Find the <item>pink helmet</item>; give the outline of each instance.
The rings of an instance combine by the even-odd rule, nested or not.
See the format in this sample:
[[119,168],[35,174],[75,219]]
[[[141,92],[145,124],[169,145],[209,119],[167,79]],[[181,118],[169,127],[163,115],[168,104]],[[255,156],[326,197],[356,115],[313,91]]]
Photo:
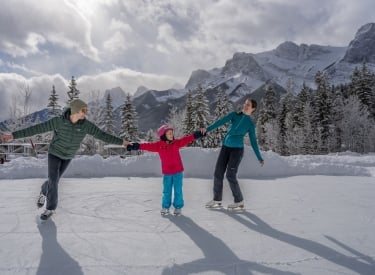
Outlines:
[[169,126],[165,124],[166,125],[162,125],[158,130],[157,132],[159,139],[162,136],[166,133],[166,131],[170,130],[174,131],[172,130],[174,129]]

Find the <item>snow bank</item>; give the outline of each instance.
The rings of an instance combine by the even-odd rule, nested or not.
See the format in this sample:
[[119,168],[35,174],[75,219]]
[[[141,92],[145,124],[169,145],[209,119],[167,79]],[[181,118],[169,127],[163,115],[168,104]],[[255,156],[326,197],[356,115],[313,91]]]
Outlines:
[[[238,172],[239,178],[270,178],[285,177],[301,175],[331,175],[354,176],[372,176],[369,167],[375,167],[375,154],[362,155],[358,154],[348,153],[315,156],[307,155],[301,155],[284,157],[272,152],[263,152],[262,154],[265,161],[265,166],[261,167],[250,147],[246,147],[244,156]],[[84,178],[91,177],[153,177],[161,175],[161,167],[159,158],[157,154],[144,152],[144,155],[128,157],[124,159],[117,156],[104,159],[99,155],[91,156],[77,156],[72,162],[64,176],[67,177],[80,177]],[[181,152],[185,168],[185,177],[198,178],[212,178],[213,173],[219,151],[219,149],[183,148]],[[47,159],[45,155],[37,159],[30,157],[17,158],[0,166],[0,179],[47,178]]]

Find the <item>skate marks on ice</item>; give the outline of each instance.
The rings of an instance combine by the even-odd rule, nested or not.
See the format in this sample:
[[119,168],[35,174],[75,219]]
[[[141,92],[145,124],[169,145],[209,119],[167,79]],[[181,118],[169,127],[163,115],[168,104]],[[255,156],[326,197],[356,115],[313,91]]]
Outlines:
[[214,272],[218,274],[239,274],[248,275],[253,274],[253,272],[268,274],[284,274],[293,275],[299,273],[284,271],[255,262],[240,259],[222,240],[216,237],[201,227],[190,218],[186,216],[181,216],[177,219],[173,217],[167,216],[173,224],[175,224],[181,231],[187,235],[202,252],[205,256],[202,258],[188,263],[176,264],[173,260],[173,265],[166,267],[161,274],[166,275],[178,275]]
[[317,260],[318,261],[323,259],[350,270],[359,274],[375,274],[375,262],[374,258],[368,255],[365,255],[329,236],[324,236],[329,240],[351,254],[350,256],[342,253],[339,251],[320,243],[277,230],[269,225],[256,215],[249,212],[238,213],[238,215],[230,215],[230,211],[225,213],[229,216],[250,229],[254,231],[279,241],[301,249],[313,254],[314,256],[307,259],[302,259],[298,261],[283,263],[279,263],[290,265],[300,262],[305,261]]
[[82,275],[84,274],[81,267],[78,262],[71,257],[61,246],[57,240],[57,229],[54,220],[50,219],[42,224],[38,223],[38,229],[40,234],[42,238],[42,253],[36,275],[64,274],[75,275]]

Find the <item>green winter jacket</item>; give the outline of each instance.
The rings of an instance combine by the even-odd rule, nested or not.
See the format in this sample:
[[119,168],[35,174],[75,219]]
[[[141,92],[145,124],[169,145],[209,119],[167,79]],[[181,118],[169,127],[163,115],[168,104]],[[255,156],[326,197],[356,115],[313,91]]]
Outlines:
[[255,129],[255,125],[253,121],[250,116],[244,114],[242,113],[232,112],[221,118],[207,127],[207,131],[211,131],[223,125],[228,122],[232,122],[224,138],[223,145],[234,148],[241,148],[245,146],[243,142],[244,136],[248,133],[250,140],[251,145],[259,161],[262,161],[263,159],[260,153],[256,138]]
[[85,119],[77,121],[74,125],[70,120],[70,108],[68,108],[61,116],[55,117],[47,121],[12,133],[14,138],[15,139],[27,137],[51,131],[53,131],[54,135],[49,147],[49,153],[63,159],[72,159],[78,150],[83,139],[88,134],[107,143],[123,145],[123,140],[119,138],[104,132],[91,122]]

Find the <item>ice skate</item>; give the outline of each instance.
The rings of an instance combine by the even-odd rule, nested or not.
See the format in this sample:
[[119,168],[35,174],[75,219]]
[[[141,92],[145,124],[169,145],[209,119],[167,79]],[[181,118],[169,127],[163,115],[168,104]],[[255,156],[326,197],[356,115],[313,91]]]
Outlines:
[[46,200],[46,196],[41,193],[38,198],[37,203],[37,207],[40,208],[44,206]]
[[228,205],[227,210],[231,211],[242,210],[243,210],[245,206],[244,205],[244,201],[240,201],[242,202],[233,203]]
[[172,213],[176,216],[180,216],[182,212],[181,209],[182,208],[177,208],[179,209],[174,209],[174,213]]
[[167,208],[162,208],[160,212],[162,216],[168,215],[169,213],[169,209]]
[[50,210],[47,209],[41,214],[40,219],[43,221],[45,221],[49,219],[55,212],[54,210]]
[[213,209],[222,208],[222,202],[220,201],[212,200],[208,202],[207,202],[205,206],[206,208]]

